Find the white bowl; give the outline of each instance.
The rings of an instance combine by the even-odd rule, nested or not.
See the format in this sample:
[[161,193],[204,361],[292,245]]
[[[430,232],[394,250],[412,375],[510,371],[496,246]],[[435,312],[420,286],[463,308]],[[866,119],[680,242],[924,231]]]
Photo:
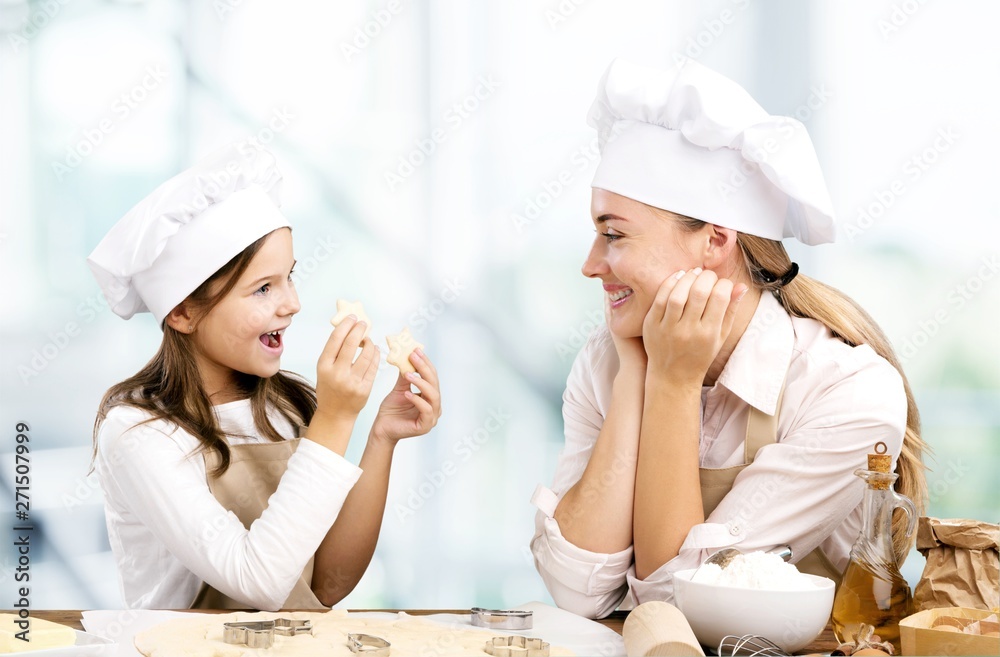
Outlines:
[[696,569],[689,569],[674,573],[674,592],[676,605],[685,616],[699,642],[715,651],[726,635],[742,635],[751,634],[767,638],[789,653],[799,650],[816,638],[824,629],[831,615],[835,588],[834,582],[828,578],[803,574],[816,586],[807,590],[795,591],[778,591],[714,585],[690,581]]

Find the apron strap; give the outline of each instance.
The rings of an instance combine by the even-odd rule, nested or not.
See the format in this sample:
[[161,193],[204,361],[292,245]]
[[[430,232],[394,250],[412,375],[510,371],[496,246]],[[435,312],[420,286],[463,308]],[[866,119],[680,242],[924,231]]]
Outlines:
[[750,405],[745,444],[744,464],[748,464],[753,462],[756,455],[760,448],[772,444],[777,441],[779,411],[785,388],[784,380],[777,398],[774,415],[769,415]]

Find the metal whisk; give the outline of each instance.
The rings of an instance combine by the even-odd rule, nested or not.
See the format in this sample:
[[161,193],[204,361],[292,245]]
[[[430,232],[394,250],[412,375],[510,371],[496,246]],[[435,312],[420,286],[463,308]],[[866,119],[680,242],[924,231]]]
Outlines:
[[720,657],[734,657],[738,656],[759,657],[787,657],[788,653],[784,651],[776,644],[764,637],[749,634],[744,636],[727,635],[721,641],[717,652]]

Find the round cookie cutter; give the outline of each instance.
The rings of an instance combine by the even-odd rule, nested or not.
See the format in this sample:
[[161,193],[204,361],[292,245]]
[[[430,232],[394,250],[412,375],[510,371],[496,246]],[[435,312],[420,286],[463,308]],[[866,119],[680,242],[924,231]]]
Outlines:
[[529,611],[509,610],[497,610],[475,607],[471,609],[472,615],[471,621],[473,626],[504,630],[530,630],[533,626],[533,612]]
[[349,649],[354,653],[363,655],[367,657],[389,657],[391,644],[387,640],[373,635],[357,633],[351,633],[347,635]]

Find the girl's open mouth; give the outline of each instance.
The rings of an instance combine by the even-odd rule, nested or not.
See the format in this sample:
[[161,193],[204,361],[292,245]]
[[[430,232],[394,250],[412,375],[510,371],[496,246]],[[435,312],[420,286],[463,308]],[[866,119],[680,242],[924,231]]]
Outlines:
[[260,341],[267,349],[280,352],[282,345],[282,336],[284,329],[279,330],[263,334],[259,337]]

